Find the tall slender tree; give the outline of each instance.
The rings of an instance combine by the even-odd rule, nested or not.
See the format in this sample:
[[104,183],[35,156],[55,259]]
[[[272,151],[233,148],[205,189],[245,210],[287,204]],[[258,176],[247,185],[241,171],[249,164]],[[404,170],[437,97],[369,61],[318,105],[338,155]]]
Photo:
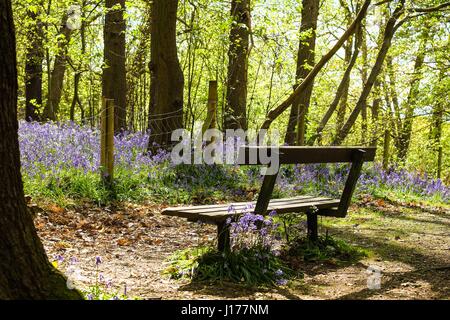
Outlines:
[[[297,60],[296,81],[301,82],[307,76],[314,65],[315,56],[316,34],[317,24],[319,13],[319,0],[303,0],[301,27],[300,28],[300,39]],[[285,143],[292,145],[294,144],[303,145],[305,141],[306,122],[306,118],[309,108],[314,82],[315,81],[311,81],[304,90],[303,94],[298,96],[294,101],[291,107],[290,115],[285,138]]]
[[[345,115],[348,108],[348,98],[350,83],[350,78],[349,76],[343,80],[342,94],[337,102],[339,104],[336,117],[336,129],[337,131],[341,128],[344,123],[345,119]],[[344,61],[349,66],[352,58],[352,43],[358,40],[353,41],[355,37],[351,37],[344,47],[345,51]],[[344,9],[346,21],[348,26],[352,21],[352,13],[350,5],[348,5],[346,1],[340,0],[341,7]],[[355,50],[359,55],[359,46],[356,46]],[[363,33],[361,29],[359,33]]]
[[151,10],[152,19],[151,30],[151,58],[150,65],[151,79],[150,90],[149,123],[150,136],[149,145],[149,150],[152,151],[160,147],[166,148],[172,146],[171,137],[172,131],[176,129],[183,128],[183,97],[184,79],[177,54],[176,31],[178,0],[154,0]]
[[55,121],[57,118],[63,87],[64,80],[67,64],[67,56],[68,48],[71,37],[72,31],[67,24],[68,15],[64,15],[62,20],[58,37],[58,47],[53,69],[51,75],[51,84],[50,91],[48,95],[49,98],[44,110],[42,118]]
[[231,0],[231,15],[232,21],[230,33],[230,44],[228,54],[229,61],[228,64],[228,73],[225,116],[224,124],[226,129],[247,129],[247,110],[246,106],[247,102],[248,63],[248,59],[250,44],[250,32],[251,28],[250,7],[250,0]]
[[26,207],[20,170],[20,161],[18,137],[17,104],[17,90],[16,49],[14,27],[11,4],[11,0],[0,0],[0,46],[0,109],[0,159],[0,178],[2,182],[0,186],[0,299],[82,299],[81,295],[75,290],[67,289],[65,278],[50,264],[34,227],[32,217]]
[[102,91],[103,97],[114,100],[115,104],[115,121],[114,125],[116,133],[126,128],[127,124],[126,119],[127,112],[126,105],[127,86],[126,81],[126,50],[125,37],[126,25],[124,17],[125,9],[125,0],[106,0],[105,5],[106,9],[106,13],[104,29],[104,65],[102,83]]
[[40,9],[43,4],[41,0],[37,5],[27,9],[27,14],[31,25],[29,27],[27,33],[27,39],[28,43],[26,55],[25,68],[25,97],[26,101],[25,118],[28,121],[34,121],[39,120],[39,114],[38,110],[42,105],[42,85],[43,69],[42,65],[44,57],[43,38],[43,23],[40,17]]
[[419,85],[423,73],[422,68],[424,63],[426,46],[428,39],[428,28],[426,28],[418,49],[414,64],[413,76],[410,81],[410,87],[403,109],[405,110],[404,114],[404,118],[401,117],[396,120],[399,126],[395,142],[397,148],[399,161],[403,163],[406,161],[407,156],[411,139],[413,124],[414,113],[416,109],[419,92]]

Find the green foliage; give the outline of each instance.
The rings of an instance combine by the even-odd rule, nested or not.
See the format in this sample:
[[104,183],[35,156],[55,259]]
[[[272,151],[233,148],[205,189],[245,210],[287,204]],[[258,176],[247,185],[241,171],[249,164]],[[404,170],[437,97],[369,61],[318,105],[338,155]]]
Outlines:
[[114,291],[98,283],[97,285],[91,286],[85,291],[83,291],[84,298],[87,300],[129,300],[129,297],[127,295],[123,294],[118,291]]
[[[369,144],[375,141],[379,148],[378,159],[382,157],[384,129],[389,129],[394,141],[399,139],[398,126],[411,106],[414,110],[414,125],[411,144],[406,163],[399,163],[409,169],[417,169],[435,175],[437,171],[437,148],[443,147],[442,179],[450,182],[448,111],[444,112],[442,138],[433,142],[429,134],[431,109],[440,104],[446,105],[450,87],[448,79],[448,28],[443,27],[441,15],[448,14],[444,11],[439,14],[428,14],[410,19],[399,28],[389,51],[395,82],[389,77],[386,65],[378,78],[379,87],[372,90],[367,102],[367,130],[359,116],[346,142],[349,145]],[[58,50],[61,20],[71,5],[81,5],[85,32],[75,31],[67,48],[70,65],[66,70],[58,120],[69,120],[74,95],[73,80],[78,71],[81,75],[78,91],[81,104],[74,109],[74,121],[96,125],[101,103],[101,76],[103,64],[103,35],[104,6],[95,2],[83,1],[45,1],[17,0],[13,2],[17,43],[19,82],[19,118],[24,116],[24,96],[26,51],[30,45],[29,32],[37,22],[42,23],[45,55],[43,63],[43,96],[47,98],[50,85],[49,80]],[[311,31],[300,32],[301,0],[256,0],[251,2],[252,25],[248,72],[248,116],[250,129],[259,128],[270,109],[280,103],[292,90],[295,80],[298,45]],[[186,127],[190,128],[197,122],[203,122],[207,115],[205,106],[208,98],[208,80],[218,80],[218,124],[221,128],[226,95],[228,49],[230,42],[229,34],[231,22],[229,2],[213,0],[180,0],[178,8],[177,38],[178,54],[185,78]],[[127,23],[126,36],[127,42],[128,120],[134,119],[131,129],[146,131],[147,123],[150,73],[148,67],[150,59],[150,11],[149,0],[126,1],[125,19]],[[363,81],[362,74],[368,75],[377,55],[381,33],[387,20],[385,13],[393,10],[393,2],[388,2],[369,10],[365,23],[364,48],[351,76],[347,104],[347,113],[357,102]],[[308,115],[307,138],[312,135],[330,104],[347,65],[342,52],[332,59],[316,78]],[[355,6],[347,1],[329,1],[321,4],[315,51],[316,60],[328,51],[356,13]],[[407,103],[418,44],[427,37],[425,63],[421,71],[419,90],[414,91],[413,106]],[[332,140],[338,124],[334,113],[323,133],[320,144],[326,145]],[[273,127],[280,130],[282,137],[286,127],[288,111],[274,121]],[[389,163],[397,162],[397,147],[392,142]],[[419,7],[432,7],[442,2],[436,1],[423,1],[415,4]],[[380,98],[378,114],[371,106]],[[43,106],[38,106],[39,112],[48,103],[44,97]],[[29,12],[38,14],[34,22]],[[135,112],[131,118],[131,108]]]
[[155,202],[166,202],[171,204],[184,203],[210,203],[220,200],[224,200],[233,197],[235,192],[250,187],[245,182],[243,171],[231,166],[192,166],[182,165],[173,167],[163,163],[138,172],[117,167],[111,191],[101,180],[99,173],[73,169],[61,171],[56,178],[50,175],[42,179],[28,176],[25,171],[23,177],[25,193],[37,198],[52,200],[62,205],[66,205],[74,201],[85,200],[102,205],[112,201],[133,201],[137,202],[149,199]]
[[[25,193],[37,199],[50,200],[64,206],[77,202],[87,201],[100,205],[104,205],[113,201],[125,202],[123,201],[139,202],[150,200],[155,203],[182,204],[203,204],[216,203],[220,201],[250,201],[255,200],[261,181],[258,167],[248,167],[193,165],[170,166],[166,163],[162,163],[137,172],[120,167],[116,168],[115,176],[111,190],[100,180],[100,174],[96,172],[86,172],[75,169],[63,170],[56,176],[49,174],[41,178],[34,176],[29,176],[23,171],[23,178]],[[277,198],[299,195],[325,195],[339,198],[342,191],[343,183],[335,179],[335,173],[329,174],[327,180],[318,176],[311,177],[306,180],[298,181],[298,176],[293,175],[291,167],[282,168],[282,178],[275,188],[272,197]],[[367,194],[375,198],[408,202],[419,202],[437,205],[442,205],[446,202],[441,193],[433,193],[429,195],[419,194],[414,190],[400,185],[396,187],[383,184],[366,183],[362,186],[366,178],[361,178],[360,186],[355,195],[355,201]],[[297,215],[285,215],[280,221],[288,227],[287,232],[296,233],[296,224],[302,222]],[[371,169],[367,168],[364,172],[370,175]]]
[[204,247],[184,250],[176,253],[170,258],[168,267],[164,270],[164,274],[168,275],[174,279],[186,278],[195,281],[208,281],[215,282],[228,281],[245,284],[251,286],[257,286],[264,285],[269,286],[285,284],[287,279],[292,277],[293,273],[284,263],[281,259],[273,254],[269,249],[260,246],[247,249],[235,250],[225,253],[221,253],[210,247]]

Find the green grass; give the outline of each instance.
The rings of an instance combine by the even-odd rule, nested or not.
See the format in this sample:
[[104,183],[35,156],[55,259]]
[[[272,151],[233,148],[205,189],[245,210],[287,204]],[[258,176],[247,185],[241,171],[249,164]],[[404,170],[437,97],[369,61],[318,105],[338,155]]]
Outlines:
[[210,203],[231,198],[235,196],[236,191],[241,190],[244,195],[249,186],[245,179],[243,171],[231,166],[180,166],[172,167],[162,164],[144,171],[134,172],[120,168],[116,169],[111,190],[101,181],[100,174],[95,172],[83,172],[79,170],[64,170],[56,178],[51,175],[40,177],[30,177],[24,174],[23,178],[25,193],[39,200],[52,201],[64,207],[70,204],[89,201],[99,205],[103,205],[116,201],[123,202],[127,201],[137,203],[150,199],[156,203],[180,204],[191,203]]
[[342,240],[327,235],[325,236],[319,236],[318,241],[312,241],[305,237],[301,237],[293,240],[289,245],[284,248],[284,255],[289,256],[299,257],[304,261],[332,261],[338,264],[350,263],[355,262],[369,255],[368,251],[349,244]]
[[[165,203],[170,205],[181,204],[201,204],[216,203],[220,201],[250,201],[255,200],[260,186],[259,167],[240,167],[228,165],[188,165],[170,166],[167,162],[134,171],[120,167],[116,167],[112,190],[102,183],[99,172],[86,172],[74,169],[63,170],[56,176],[51,173],[44,173],[40,176],[29,177],[24,171],[23,178],[25,193],[36,199],[55,202],[63,207],[74,203],[89,202],[99,205],[104,205],[114,201],[139,203],[145,200],[150,200],[155,203]],[[272,198],[279,198],[298,195],[324,195],[338,197],[341,193],[340,186],[332,181],[323,181],[320,179],[300,184],[296,181],[291,181],[287,184],[275,186]],[[439,194],[427,197],[422,196],[412,193],[381,186],[364,191],[374,198],[405,202],[418,203],[446,208],[450,208],[450,204],[445,202]],[[292,168],[286,167],[282,173],[286,175],[292,175]],[[354,197],[355,201],[365,194],[357,193]]]

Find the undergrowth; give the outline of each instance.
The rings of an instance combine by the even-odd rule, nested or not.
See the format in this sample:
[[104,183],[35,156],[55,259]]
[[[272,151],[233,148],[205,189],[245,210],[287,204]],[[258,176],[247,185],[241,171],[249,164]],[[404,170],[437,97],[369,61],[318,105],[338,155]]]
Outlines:
[[163,273],[169,276],[173,279],[188,279],[196,281],[222,282],[226,281],[244,284],[250,286],[264,286],[285,285],[293,275],[293,271],[289,269],[281,259],[275,255],[267,248],[257,247],[224,253],[218,251],[212,247],[202,247],[198,248],[187,249],[176,253],[170,258],[169,265]]

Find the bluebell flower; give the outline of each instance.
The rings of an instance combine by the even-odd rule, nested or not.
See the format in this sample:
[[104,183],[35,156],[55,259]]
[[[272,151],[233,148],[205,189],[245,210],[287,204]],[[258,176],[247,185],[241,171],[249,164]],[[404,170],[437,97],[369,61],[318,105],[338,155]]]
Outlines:
[[275,275],[278,276],[282,276],[284,274],[282,270],[280,269],[279,269],[275,271]]

